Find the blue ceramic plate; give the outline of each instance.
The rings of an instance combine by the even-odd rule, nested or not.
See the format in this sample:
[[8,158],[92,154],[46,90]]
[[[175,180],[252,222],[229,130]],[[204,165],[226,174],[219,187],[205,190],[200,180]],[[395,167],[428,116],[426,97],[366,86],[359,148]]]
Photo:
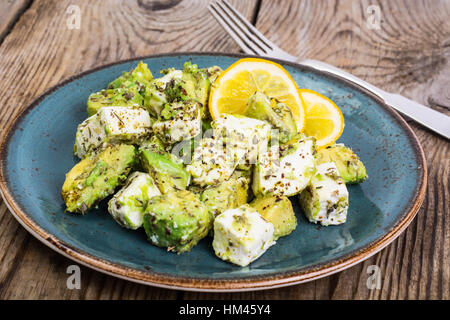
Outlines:
[[[134,281],[169,288],[209,291],[234,291],[273,288],[308,281],[340,271],[366,259],[380,250],[396,238],[413,219],[424,197],[426,182],[426,167],[423,152],[415,136],[404,120],[381,101],[364,90],[338,78],[291,63],[280,62],[290,73],[300,88],[308,88],[319,92],[336,102],[343,112],[346,124],[344,132],[339,141],[353,148],[365,164],[370,178],[362,184],[349,186],[350,202],[347,222],[339,226],[321,227],[307,222],[298,205],[296,197],[292,199],[299,225],[292,234],[281,239],[260,258],[249,266],[242,268],[222,261],[214,256],[210,238],[204,239],[188,253],[177,255],[149,244],[142,230],[132,231],[121,228],[108,214],[105,204],[83,216],[65,213],[60,191],[66,174],[77,162],[72,151],[77,125],[86,118],[86,102],[89,94],[106,87],[109,82],[136,65],[140,58],[116,63],[81,74],[62,83],[42,95],[21,114],[10,127],[1,145],[0,189],[7,205],[19,222],[38,239],[56,251],[84,265],[109,274]],[[142,58],[156,76],[160,69],[171,67],[182,68],[185,61],[190,60],[202,67],[217,65],[225,69],[243,55],[192,53],[181,53]]]

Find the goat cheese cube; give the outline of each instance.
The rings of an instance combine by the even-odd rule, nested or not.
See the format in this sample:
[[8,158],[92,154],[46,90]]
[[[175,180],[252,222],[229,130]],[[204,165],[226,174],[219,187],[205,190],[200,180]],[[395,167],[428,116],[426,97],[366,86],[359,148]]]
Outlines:
[[264,121],[259,120],[238,115],[223,114],[222,116],[212,122],[212,126],[214,131],[214,137],[218,137],[223,138],[228,151],[229,150],[233,153],[238,160],[238,164],[244,169],[247,165],[255,164],[259,154],[267,151],[267,147],[271,131],[271,126]]
[[149,174],[141,172],[134,172],[129,176],[125,185],[122,189],[120,189],[108,203],[108,210],[112,217],[121,225],[126,228],[132,229],[136,229],[142,226],[143,222],[143,216],[148,200],[153,197],[161,194],[155,183]]
[[96,114],[90,117],[78,126],[75,141],[74,152],[78,157],[82,158],[87,154],[99,148],[104,143],[115,143],[122,142],[135,143],[146,137],[151,131],[152,122],[148,112],[143,109],[126,107],[111,106],[101,108]]
[[246,266],[253,261],[257,259],[271,246],[276,243],[273,239],[274,227],[271,223],[267,221],[253,208],[246,204],[237,208],[227,210],[216,217],[214,221],[214,232],[213,247],[216,255],[223,260],[242,266]]
[[127,140],[131,142],[138,140],[143,136],[149,134],[152,124],[149,113],[144,109],[139,108],[117,107],[105,107],[100,110],[100,122],[105,125],[105,130],[111,141],[112,140],[117,140],[122,141]]
[[235,160],[234,156],[227,153],[222,141],[212,138],[204,138],[199,141],[199,145],[195,148],[191,163],[186,166],[186,170],[191,174],[193,183],[201,186],[214,185],[229,179],[233,173],[237,165],[237,161]]
[[189,139],[196,136],[201,133],[201,113],[199,104],[195,102],[175,102],[170,104],[166,104],[164,108],[161,112],[161,119],[154,124],[153,127],[154,132],[164,139],[168,143],[172,144],[180,141]]
[[314,159],[315,147],[314,139],[301,136],[296,139],[280,147],[272,148],[267,152],[260,155],[258,162],[255,166],[253,180],[252,189],[255,195],[264,195],[268,194],[290,196],[300,193],[308,184],[315,171],[315,163]]
[[99,116],[96,114],[85,120],[78,126],[75,139],[74,154],[80,158],[82,158],[88,153],[98,148],[103,142],[106,138],[106,133]]
[[349,202],[348,203],[349,193],[343,180],[339,175],[336,165],[332,162],[317,165],[315,176],[314,174],[309,185],[299,196],[300,203],[306,216],[310,222],[319,223],[324,226],[341,224],[345,223],[346,219]]

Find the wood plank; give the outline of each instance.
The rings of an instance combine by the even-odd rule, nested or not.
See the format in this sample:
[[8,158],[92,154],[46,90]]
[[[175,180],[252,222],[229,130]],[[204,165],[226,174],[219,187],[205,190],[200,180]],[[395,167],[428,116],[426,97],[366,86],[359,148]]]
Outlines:
[[[156,53],[179,51],[222,51],[235,52],[240,50],[208,13],[206,0],[187,1],[175,0],[165,2],[146,0],[127,1],[111,0],[105,1],[73,0],[56,1],[36,0],[20,18],[0,46],[0,80],[3,84],[0,88],[0,129],[4,127],[37,96],[50,87],[70,76],[97,66],[128,58]],[[47,248],[32,237],[17,223],[0,199],[0,299],[16,298],[37,299],[81,298],[96,299],[142,299],[146,298],[161,299],[175,299],[178,292],[139,285],[107,276],[82,266],[82,290],[67,290],[66,285],[66,269],[72,262]],[[71,16],[65,12],[70,4],[79,6],[81,13],[80,30],[67,28],[67,19]],[[251,19],[256,1],[236,1],[230,1],[247,17]]]
[[[405,0],[401,1],[303,0],[263,0],[257,19],[257,28],[271,40],[289,53],[298,56],[300,60],[304,58],[318,59],[340,67],[386,90],[401,93],[410,98],[449,114],[450,108],[450,1]],[[286,288],[235,295],[219,294],[188,293],[184,297],[194,299],[210,298],[219,299],[229,298],[282,299],[450,299],[450,268],[449,185],[450,151],[448,142],[420,126],[410,122],[424,149],[428,161],[429,181],[426,198],[415,220],[397,240],[372,258],[345,271],[313,282]],[[370,264],[381,267],[382,279],[381,289],[369,290],[366,285],[368,275],[367,268]],[[368,29],[367,24],[369,4],[380,7],[381,17],[380,30]]]
[[0,3],[0,44],[6,35],[11,29],[14,25],[14,24],[20,16],[26,9],[30,4],[32,0],[5,0]]

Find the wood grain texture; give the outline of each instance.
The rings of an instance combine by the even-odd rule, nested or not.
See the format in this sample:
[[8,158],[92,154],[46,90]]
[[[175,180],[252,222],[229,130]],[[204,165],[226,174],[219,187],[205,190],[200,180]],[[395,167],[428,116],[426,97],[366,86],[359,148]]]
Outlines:
[[[4,128],[24,108],[37,96],[62,80],[80,72],[121,59],[150,54],[177,51],[239,51],[237,47],[209,14],[207,8],[208,1],[202,0],[153,1],[149,0],[113,1],[67,0],[63,1],[35,0],[19,19],[0,46],[0,82],[0,128]],[[35,239],[22,228],[8,211],[4,203],[0,199],[0,299],[20,298],[41,299],[175,299],[178,292],[139,285],[107,276],[82,266],[82,290],[68,290],[66,286],[66,269],[72,262],[49,249]],[[79,5],[81,17],[80,29],[69,30],[67,26],[69,15],[66,11],[69,5]],[[253,1],[231,1],[248,19],[252,18],[255,5]]]
[[[283,0],[263,0],[257,19],[257,28],[270,39],[286,51],[300,58],[318,59],[340,67],[386,90],[399,93],[438,110],[450,114],[450,1],[427,0],[365,1],[344,0],[340,1],[316,0],[289,1]],[[448,141],[433,134],[419,125],[410,122],[425,151],[429,170],[427,196],[415,220],[397,240],[372,258],[343,272],[313,282],[282,289],[241,294],[241,298],[270,299],[450,299],[450,270],[449,183],[450,153]],[[368,290],[366,283],[369,276],[366,269],[370,265],[380,266],[382,277],[381,289]],[[369,29],[367,24],[369,4],[380,7],[381,18],[379,30]],[[235,298],[235,295],[187,294],[188,298]]]
[[31,2],[31,0],[3,0],[0,4],[0,44],[8,32],[12,29],[15,23],[22,14],[24,12]]
[[[16,222],[3,203],[0,204],[0,298],[129,299],[203,299],[207,298],[220,299],[450,299],[450,268],[449,181],[450,156],[449,143],[420,126],[410,122],[422,144],[428,161],[429,181],[427,196],[415,220],[399,238],[378,254],[366,261],[338,274],[312,282],[291,287],[262,291],[228,294],[184,293],[143,286],[116,279],[82,267],[82,290],[66,290],[66,269],[72,262],[47,248],[32,237]],[[207,13],[205,1],[104,1],[100,4],[86,0],[49,1],[35,0],[29,9],[23,14],[0,46],[0,81],[0,129],[9,124],[16,114],[47,88],[72,75],[99,65],[130,57],[160,52],[195,50],[207,50],[237,52],[238,48]],[[427,0],[370,1],[334,0],[262,0],[259,12],[255,15],[256,1],[231,1],[249,19],[256,21],[257,28],[286,51],[299,57],[319,59],[343,68],[366,80],[387,90],[399,93],[444,112],[450,112],[450,1]],[[82,13],[81,30],[67,30],[65,9],[70,4],[79,5]],[[381,289],[369,290],[366,285],[369,265],[379,265],[382,275]],[[378,5],[381,11],[380,30],[372,30],[367,27],[368,5]]]

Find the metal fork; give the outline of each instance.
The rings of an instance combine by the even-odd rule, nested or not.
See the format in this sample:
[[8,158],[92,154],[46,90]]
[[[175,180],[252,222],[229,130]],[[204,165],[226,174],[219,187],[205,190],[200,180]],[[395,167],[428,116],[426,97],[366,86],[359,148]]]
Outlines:
[[[341,69],[320,61],[308,59],[298,62],[298,64],[329,73],[347,80],[369,91],[377,96],[381,99],[388,105],[419,123],[450,140],[450,117],[444,114],[397,94],[390,93],[372,85],[357,77]],[[218,22],[240,47],[245,53],[284,60],[292,62],[297,62],[298,58],[289,54],[278,47],[264,36],[235,9],[225,0],[218,0],[209,4],[208,8],[210,12]]]

